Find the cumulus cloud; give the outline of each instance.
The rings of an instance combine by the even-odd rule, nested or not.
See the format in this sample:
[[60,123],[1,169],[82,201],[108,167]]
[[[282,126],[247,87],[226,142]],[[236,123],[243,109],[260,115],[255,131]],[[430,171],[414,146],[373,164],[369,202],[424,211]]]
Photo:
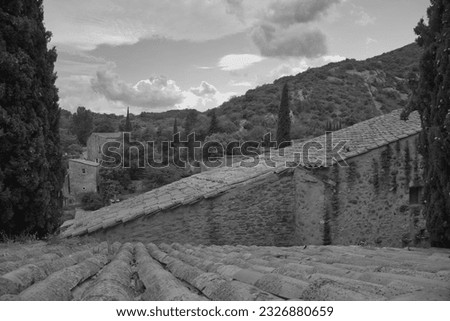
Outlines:
[[285,29],[268,24],[264,24],[255,28],[252,32],[251,37],[263,56],[272,57],[304,57],[311,58],[323,55],[327,53],[326,39],[325,35],[319,30],[307,30],[301,25],[294,25]]
[[180,109],[193,108],[202,111],[218,106],[229,99],[237,93],[233,92],[229,92],[223,93],[216,89],[216,87],[203,80],[198,87],[194,87],[187,91],[183,91],[183,101],[175,107]]
[[207,81],[202,81],[199,87],[193,87],[189,90],[195,95],[201,97],[210,96],[214,95],[218,92],[216,88],[212,85],[206,82]]
[[272,57],[301,57],[312,58],[321,56],[327,53],[326,37],[324,33],[316,28],[312,27],[312,24],[325,15],[330,7],[335,4],[339,3],[343,0],[276,0],[269,3],[263,12],[260,16],[260,20],[254,26],[251,32],[251,37],[254,43],[258,48],[263,56]]
[[171,107],[183,101],[183,97],[182,92],[173,80],[170,80],[163,76],[154,76],[140,81],[134,85],[122,81],[117,74],[112,71],[110,67],[97,71],[96,77],[92,79],[91,84],[94,91],[103,95],[109,100],[123,103],[131,106],[153,108],[164,108]]
[[321,17],[332,5],[341,2],[341,0],[306,0],[302,1],[294,0],[278,0],[271,3],[268,7],[265,13],[265,20],[275,24],[287,27],[288,26],[299,23],[306,23],[314,21]]
[[270,83],[279,78],[287,76],[292,76],[305,71],[309,68],[319,67],[325,65],[329,63],[341,61],[347,58],[337,55],[326,55],[316,58],[310,59],[306,58],[298,59],[291,58],[286,61],[278,66],[274,68],[267,73],[262,75],[257,75],[256,83],[261,84]]
[[256,63],[260,62],[265,59],[259,55],[247,54],[231,54],[225,56],[221,58],[218,64],[219,68],[226,71],[234,71],[243,69],[248,67]]

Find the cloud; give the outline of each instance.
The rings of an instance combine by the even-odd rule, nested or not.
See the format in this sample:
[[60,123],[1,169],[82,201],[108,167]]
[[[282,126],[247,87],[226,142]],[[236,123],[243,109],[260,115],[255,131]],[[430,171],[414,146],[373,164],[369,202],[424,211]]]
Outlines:
[[240,21],[244,21],[244,13],[243,0],[225,0],[226,4],[226,11],[227,13],[236,15],[239,19]]
[[367,37],[366,40],[366,45],[370,45],[378,42],[377,40],[370,37]]
[[178,109],[193,108],[202,111],[221,105],[224,102],[229,100],[233,96],[237,93],[233,92],[222,93],[216,89],[216,87],[212,85],[205,81],[202,81],[199,87],[194,87],[187,91],[183,91],[183,101],[176,106]]
[[225,71],[234,71],[244,69],[256,63],[260,62],[264,60],[264,58],[258,55],[248,54],[231,54],[225,56],[221,58],[218,64],[219,68]]
[[274,68],[267,73],[262,75],[257,75],[256,83],[260,84],[271,83],[275,80],[287,76],[293,76],[305,71],[309,68],[318,67],[325,65],[329,63],[341,61],[347,58],[337,55],[326,55],[320,57],[311,59],[305,58],[299,59],[291,58]]
[[165,1],[157,0],[135,0],[131,1],[91,0],[45,0],[45,15],[46,27],[53,32],[53,44],[60,45],[65,45],[82,50],[91,50],[102,44],[115,46],[127,44],[135,44],[140,40],[155,37],[160,37],[177,40],[205,41],[219,38],[243,31],[250,26],[243,19],[244,9],[240,1],[234,0],[210,0],[206,1],[192,0]]
[[366,26],[371,24],[375,24],[376,18],[369,15],[362,7],[352,4],[353,9],[349,12],[352,16],[356,17],[355,24],[359,25],[360,26]]
[[194,87],[190,89],[191,92],[197,96],[202,97],[215,95],[218,91],[217,90],[214,86],[210,84],[205,81],[202,81],[199,87]]
[[275,0],[270,2],[260,16],[259,20],[253,27],[251,33],[251,38],[260,51],[261,55],[268,57],[299,57],[312,58],[321,56],[327,53],[326,37],[324,33],[311,25],[315,22],[326,15],[330,7],[343,1],[344,0]]
[[271,3],[266,10],[264,20],[285,27],[299,23],[306,23],[314,21],[318,19],[334,4],[341,2],[341,0],[306,0],[302,1],[294,0],[278,0]]
[[250,82],[246,81],[242,81],[238,82],[232,80],[232,81],[229,82],[230,87],[231,86],[238,87],[253,87],[254,85]]
[[327,53],[326,38],[324,34],[319,30],[307,30],[301,25],[294,25],[286,29],[277,27],[270,24],[262,24],[254,29],[251,34],[251,37],[263,56],[272,57],[304,57],[311,58],[318,57]]
[[172,107],[176,104],[180,103],[183,99],[182,92],[173,80],[170,80],[163,76],[153,76],[147,79],[139,81],[134,85],[125,82],[120,79],[118,75],[111,70],[113,68],[105,68],[97,72],[96,77],[92,79],[91,84],[94,91],[103,95],[110,101],[121,102],[127,105],[150,108],[165,108]]

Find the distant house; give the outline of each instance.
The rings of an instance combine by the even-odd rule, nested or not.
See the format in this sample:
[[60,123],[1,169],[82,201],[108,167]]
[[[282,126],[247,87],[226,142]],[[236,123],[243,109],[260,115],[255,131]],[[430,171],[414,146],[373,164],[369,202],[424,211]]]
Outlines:
[[81,159],[70,159],[68,162],[68,170],[63,191],[66,201],[66,203],[78,203],[81,197],[84,193],[93,192],[98,192],[98,182],[99,164],[95,162],[90,161]]
[[[62,235],[68,237],[89,234],[102,239],[114,241],[165,242],[171,243],[265,245],[285,246],[313,244],[401,246],[414,245],[427,245],[427,235],[422,212],[422,160],[418,153],[416,141],[421,129],[418,113],[413,113],[408,121],[400,120],[400,110],[333,132],[332,147],[325,144],[330,135],[325,135],[303,142],[295,142],[278,155],[272,155],[269,162],[266,156],[260,155],[258,166],[222,167],[197,174],[111,206],[99,210],[92,216],[75,221]],[[341,159],[333,159],[328,152],[339,142],[345,142],[340,152]]]
[[87,143],[87,160],[98,163],[102,160],[102,147],[105,143],[115,141],[120,141],[122,137],[122,132],[115,132],[113,133],[92,133],[90,137],[88,138]]

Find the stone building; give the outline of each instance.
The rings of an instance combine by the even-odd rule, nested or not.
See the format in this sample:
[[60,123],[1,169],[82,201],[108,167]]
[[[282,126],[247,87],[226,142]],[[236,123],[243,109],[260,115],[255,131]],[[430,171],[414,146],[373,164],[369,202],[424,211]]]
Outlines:
[[[268,156],[260,156],[251,167],[249,161],[237,167],[222,167],[195,175],[97,211],[95,215],[68,223],[62,236],[69,237],[89,234],[103,240],[150,242],[177,242],[194,244],[284,246],[315,244],[337,244],[341,245],[362,244],[399,247],[407,245],[427,244],[424,222],[421,212],[421,161],[416,148],[416,140],[421,128],[418,114],[413,114],[408,121],[400,121],[400,111],[389,113],[332,133],[333,146],[328,146],[327,142],[330,137],[325,135],[305,142],[294,142],[292,146]],[[339,142],[344,142],[338,158],[328,152]]]
[[99,163],[102,158],[102,147],[105,143],[113,141],[120,141],[122,137],[122,132],[115,132],[113,133],[92,133],[90,137],[88,138],[87,143],[87,160],[94,162]]
[[68,162],[68,171],[65,182],[63,193],[68,203],[78,202],[81,195],[85,193],[92,192],[98,192],[98,186],[99,164],[95,162],[90,161],[81,159],[70,159]]

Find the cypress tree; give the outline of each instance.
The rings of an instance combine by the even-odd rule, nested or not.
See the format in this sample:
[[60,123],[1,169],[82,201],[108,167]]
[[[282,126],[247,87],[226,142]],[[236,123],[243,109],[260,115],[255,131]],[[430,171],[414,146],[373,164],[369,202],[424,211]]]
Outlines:
[[213,134],[218,132],[219,130],[218,122],[216,114],[214,109],[213,109],[210,114],[211,118],[210,125],[208,129],[207,135],[209,136]]
[[423,129],[419,141],[419,150],[424,159],[424,177],[425,187],[424,191],[425,215],[432,246],[445,247],[450,247],[450,101],[450,64],[449,60],[450,50],[450,2],[446,0],[432,0],[427,12],[428,20],[427,26],[422,19],[414,30],[418,36],[417,43],[423,48],[423,52],[420,63],[420,75],[418,81],[412,84],[413,94],[409,104],[403,114],[403,118],[407,117],[410,112],[417,110],[420,115]]
[[[193,109],[188,111],[185,122],[185,134],[187,139],[189,135],[193,133],[195,134],[194,129],[197,119],[197,111]],[[194,160],[194,155],[195,151],[194,146],[194,141],[192,136],[190,140],[189,138],[187,142],[188,156],[187,154],[188,158],[189,161]]]
[[125,126],[124,131],[127,132],[131,132],[132,130],[132,125],[130,120],[129,107],[127,107],[127,113]]
[[287,83],[285,83],[282,90],[281,100],[279,110],[278,117],[277,132],[276,139],[278,148],[289,146],[291,143],[290,132],[291,124],[289,102],[289,96]]
[[34,233],[40,237],[52,232],[60,225],[62,198],[61,192],[65,174],[61,155],[59,131],[59,121],[60,111],[55,83],[56,77],[54,66],[57,56],[55,48],[46,49],[52,34],[44,29],[43,14],[42,0],[5,0],[0,3],[0,233],[15,235],[23,233]]
[[78,140],[80,144],[86,146],[87,141],[93,130],[94,126],[92,112],[84,107],[78,107],[76,113],[72,117],[72,126],[71,131],[76,135]]

